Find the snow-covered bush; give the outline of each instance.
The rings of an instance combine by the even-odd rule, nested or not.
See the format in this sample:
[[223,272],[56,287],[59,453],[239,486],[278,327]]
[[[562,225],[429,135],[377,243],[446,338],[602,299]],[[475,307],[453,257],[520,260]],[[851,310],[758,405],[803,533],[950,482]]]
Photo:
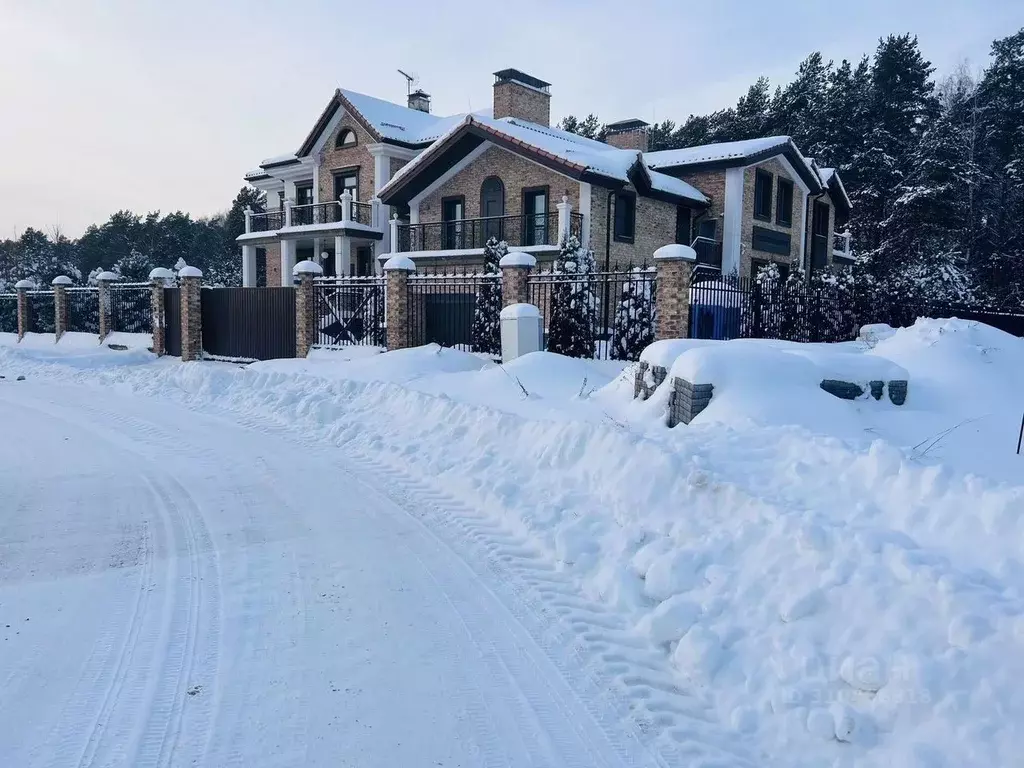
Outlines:
[[631,272],[629,280],[624,284],[616,310],[614,322],[611,358],[618,360],[638,360],[642,351],[654,341],[656,312],[655,285],[652,275],[640,268],[634,268]]
[[595,269],[593,253],[588,249],[584,249],[576,237],[571,235],[561,243],[559,255],[554,264],[554,283],[551,287],[548,350],[573,357],[592,358],[595,352],[595,337],[593,319],[596,307],[592,276]]
[[477,352],[497,355],[501,352],[500,333],[500,315],[502,307],[502,291],[500,279],[500,260],[508,251],[507,242],[491,237],[484,246],[483,274],[489,278],[482,282],[477,291],[471,335],[473,349]]

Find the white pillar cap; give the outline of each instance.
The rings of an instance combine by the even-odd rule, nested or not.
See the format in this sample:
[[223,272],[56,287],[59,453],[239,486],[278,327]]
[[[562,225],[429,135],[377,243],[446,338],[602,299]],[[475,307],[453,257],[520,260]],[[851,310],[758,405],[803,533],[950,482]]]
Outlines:
[[318,264],[310,260],[305,260],[297,263],[292,270],[293,276],[308,274],[319,275],[323,273],[323,268]]
[[96,280],[102,282],[110,282],[120,280],[121,278],[119,274],[109,271],[104,271],[96,276]]
[[56,286],[65,286],[72,285],[73,283],[72,279],[65,275],[59,275],[52,280],[51,285]]
[[178,272],[178,276],[184,278],[191,277],[200,278],[204,275],[197,267],[191,266],[185,266]]
[[690,246],[679,244],[669,244],[657,249],[652,257],[656,260],[679,260],[696,261],[697,257],[695,250]]
[[502,268],[509,267],[521,267],[536,268],[536,258],[530,254],[522,252],[510,252],[501,258],[498,266]]
[[22,279],[17,282],[14,287],[18,290],[30,290],[35,289],[35,285],[33,281],[28,279]]
[[149,280],[165,279],[174,279],[175,275],[172,270],[164,267],[156,267],[149,274]]
[[412,259],[407,256],[400,254],[395,254],[388,259],[383,266],[383,271],[404,271],[413,272],[417,269]]

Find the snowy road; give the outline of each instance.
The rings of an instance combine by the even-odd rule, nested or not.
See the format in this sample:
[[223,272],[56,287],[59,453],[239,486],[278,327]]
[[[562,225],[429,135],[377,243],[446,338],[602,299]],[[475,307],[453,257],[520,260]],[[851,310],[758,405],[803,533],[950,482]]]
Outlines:
[[[498,530],[445,528],[421,511],[430,501],[375,467],[348,459],[336,448],[157,400],[64,383],[0,381],[0,644],[0,766],[33,766],[581,766],[660,765],[627,725],[615,700],[584,691],[556,645],[500,576],[451,542],[458,541],[501,560],[530,557]],[[573,590],[538,562],[535,575],[553,593]]]

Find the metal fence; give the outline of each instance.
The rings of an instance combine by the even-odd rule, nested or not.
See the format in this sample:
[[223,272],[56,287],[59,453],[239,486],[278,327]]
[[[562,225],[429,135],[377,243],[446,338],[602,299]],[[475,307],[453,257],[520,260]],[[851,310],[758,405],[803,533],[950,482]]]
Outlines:
[[408,284],[409,342],[411,346],[435,343],[465,351],[500,356],[501,275],[475,272],[450,272],[442,274],[417,274],[410,276]]
[[642,266],[581,275],[549,272],[533,274],[528,279],[528,302],[538,307],[543,318],[544,349],[571,356],[599,359],[636,360],[644,347],[653,341],[656,315],[654,267]]
[[[259,360],[296,357],[296,341],[295,289],[290,287],[254,288],[232,287],[228,288],[203,288],[201,295],[202,335],[203,349],[206,354],[234,359]],[[167,304],[165,310],[168,320],[172,317]],[[176,344],[180,355],[180,334]],[[177,318],[180,323],[180,311]]]
[[386,346],[386,317],[385,312],[386,278],[380,277],[318,278],[314,283],[314,307],[316,322],[316,341],[314,346],[329,348],[350,345]]
[[98,288],[81,287],[83,288],[65,288],[67,307],[67,331],[99,334],[99,311]]
[[149,283],[125,283],[112,285],[110,289],[110,318],[112,331],[131,333],[152,333],[152,323],[151,287]]
[[8,294],[0,293],[0,332],[14,333],[18,332],[17,294]]
[[55,310],[54,291],[27,291],[27,311],[28,321],[27,332],[40,333],[54,333],[56,328],[55,321]]

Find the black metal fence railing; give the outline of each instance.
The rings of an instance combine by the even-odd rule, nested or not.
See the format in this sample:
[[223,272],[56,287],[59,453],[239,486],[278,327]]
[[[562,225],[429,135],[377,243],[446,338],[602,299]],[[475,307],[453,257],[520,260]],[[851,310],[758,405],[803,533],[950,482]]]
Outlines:
[[643,349],[654,340],[656,288],[655,269],[645,266],[581,275],[548,272],[531,275],[527,280],[528,302],[539,307],[542,318],[545,350],[575,357],[602,359],[637,360]]
[[700,264],[721,269],[722,263],[722,243],[713,239],[702,237],[698,237],[693,241],[692,246],[696,253],[697,259],[697,263]]
[[351,206],[351,220],[355,223],[367,226],[372,226],[372,204],[352,201]]
[[[400,252],[423,251],[458,250],[481,248],[492,237],[506,242],[510,248],[525,247],[539,245],[558,245],[558,216],[556,211],[538,214],[462,219],[453,221],[425,223],[399,226],[398,231],[399,248]],[[578,226],[582,233],[582,219]]]
[[284,212],[279,210],[252,214],[250,218],[250,232],[272,232],[281,229],[284,225]]
[[463,350],[496,356],[500,355],[501,274],[461,273],[450,272],[443,274],[417,274],[409,277],[408,288],[409,344],[413,346],[434,343]]
[[[575,237],[582,243],[583,223],[583,218],[582,214],[576,212],[570,213],[569,234]],[[558,234],[556,231],[555,235],[556,239]],[[558,245],[560,243],[555,242],[554,245]]]
[[27,291],[27,298],[28,332],[39,333],[55,333],[55,307],[53,291]]
[[151,286],[147,284],[115,284],[110,287],[110,318],[112,331],[130,333],[152,333],[152,323]]
[[98,289],[94,288],[69,288],[65,290],[67,305],[67,331],[99,334],[99,312]]
[[299,226],[333,223],[342,221],[341,204],[337,201],[328,201],[330,202],[293,206],[291,210],[291,226]]
[[18,333],[18,327],[17,294],[0,294],[0,332],[9,333]]
[[314,282],[314,303],[317,333],[315,346],[328,347],[359,345],[386,347],[386,315],[385,311],[386,281],[381,277],[353,277],[340,279],[330,278],[319,279]]

